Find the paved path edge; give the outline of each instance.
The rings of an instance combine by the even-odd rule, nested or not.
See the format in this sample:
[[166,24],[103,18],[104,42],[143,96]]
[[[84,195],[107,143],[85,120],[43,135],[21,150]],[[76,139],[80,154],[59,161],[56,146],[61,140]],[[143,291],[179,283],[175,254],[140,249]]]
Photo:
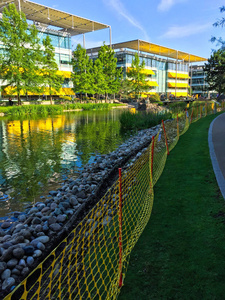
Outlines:
[[218,162],[215,152],[212,137],[212,130],[214,123],[221,115],[220,115],[217,117],[211,122],[210,127],[208,133],[208,142],[210,155],[213,167],[214,172],[216,177],[217,182],[223,197],[225,200],[225,180],[222,173],[220,168]]

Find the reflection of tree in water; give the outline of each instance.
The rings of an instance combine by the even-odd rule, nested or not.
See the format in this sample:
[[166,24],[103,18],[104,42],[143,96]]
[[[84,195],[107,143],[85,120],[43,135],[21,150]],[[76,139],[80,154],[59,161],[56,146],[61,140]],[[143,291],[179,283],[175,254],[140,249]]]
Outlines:
[[[6,180],[7,186],[11,187],[15,190],[15,194],[20,193],[23,197],[24,201],[31,201],[37,194],[41,186],[46,184],[49,177],[54,172],[60,172],[60,165],[61,145],[63,134],[64,136],[63,130],[55,131],[53,119],[51,128],[49,130],[39,131],[38,125],[36,128],[31,128],[31,121],[29,120],[25,123],[22,121],[17,121],[16,126],[20,125],[20,131],[17,127],[17,135],[8,132],[6,139],[7,139],[5,147],[3,150],[3,155],[8,157],[0,161],[0,167],[2,171],[2,175]],[[13,121],[10,125],[13,126]]]
[[[120,126],[118,121],[119,111],[98,112],[83,112],[71,114],[65,114],[60,116],[40,118],[39,116],[30,120],[26,119],[13,120],[7,119],[0,123],[0,137],[1,141],[0,162],[0,181],[3,191],[13,188],[16,194],[20,193],[21,197],[20,202],[32,202],[34,199],[46,185],[49,178],[54,173],[64,173],[71,169],[75,172],[97,154],[105,154],[114,150],[121,141],[119,130]],[[10,202],[3,201],[2,209],[9,210],[11,206],[14,211],[17,204],[18,196],[15,196],[14,208]],[[16,209],[20,209],[19,203]]]
[[97,153],[100,154],[105,154],[110,152],[116,149],[121,140],[120,133],[119,135],[120,126],[119,122],[113,122],[115,121],[105,119],[104,121],[100,121],[96,120],[96,122],[86,123],[87,124],[78,125],[76,131],[76,137],[78,154],[81,160],[83,165],[89,162],[90,158]]

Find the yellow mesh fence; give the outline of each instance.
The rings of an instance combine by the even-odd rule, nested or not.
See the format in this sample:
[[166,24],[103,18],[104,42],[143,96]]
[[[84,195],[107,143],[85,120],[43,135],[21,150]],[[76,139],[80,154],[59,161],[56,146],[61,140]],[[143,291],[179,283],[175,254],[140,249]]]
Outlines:
[[[189,129],[189,124],[208,114],[213,113],[215,107],[211,105],[205,106],[192,107],[172,120],[167,121],[163,124],[147,149],[132,166],[122,172],[122,176],[113,185],[102,198],[78,225],[49,255],[44,261],[7,296],[5,300],[19,299],[23,300],[32,299],[39,300],[54,299],[85,299],[117,299],[121,287],[120,280],[122,275],[123,281],[128,265],[130,254],[137,241],[149,220],[152,210],[154,194],[153,188],[163,171],[169,151],[171,151],[178,141],[180,136]],[[224,102],[220,108],[224,109]],[[120,214],[121,207],[122,218]]]

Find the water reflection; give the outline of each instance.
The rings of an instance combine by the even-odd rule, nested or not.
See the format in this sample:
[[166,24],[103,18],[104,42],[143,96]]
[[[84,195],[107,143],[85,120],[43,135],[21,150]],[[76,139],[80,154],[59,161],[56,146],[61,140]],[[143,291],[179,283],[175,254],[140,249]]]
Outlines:
[[[3,119],[0,124],[0,137],[1,141],[0,162],[0,175],[1,193],[0,197],[1,209],[0,216],[4,216],[6,212],[23,209],[23,204],[33,202],[46,188],[48,181],[54,182],[56,178],[66,177],[68,173],[79,173],[84,164],[92,161],[96,154],[106,154],[115,149],[122,141],[118,118],[122,110],[112,110],[105,112],[85,112],[69,113],[52,117],[41,117],[33,119]],[[10,194],[12,198],[8,199],[7,194]]]

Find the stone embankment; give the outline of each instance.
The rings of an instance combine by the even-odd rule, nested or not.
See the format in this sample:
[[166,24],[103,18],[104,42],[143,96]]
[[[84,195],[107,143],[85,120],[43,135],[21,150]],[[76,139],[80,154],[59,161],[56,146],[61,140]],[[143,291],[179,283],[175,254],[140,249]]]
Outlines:
[[31,270],[35,268],[46,255],[64,238],[105,193],[117,176],[118,168],[132,163],[137,159],[150,143],[152,136],[159,132],[160,124],[150,129],[139,131],[137,135],[133,136],[111,153],[107,155],[97,156],[94,162],[85,166],[79,178],[66,180],[62,186],[57,190],[49,192],[49,196],[42,202],[38,202],[33,206],[28,207],[23,213],[15,212],[14,216],[17,220],[8,219],[1,223],[0,230],[0,289],[4,295],[11,291]]

